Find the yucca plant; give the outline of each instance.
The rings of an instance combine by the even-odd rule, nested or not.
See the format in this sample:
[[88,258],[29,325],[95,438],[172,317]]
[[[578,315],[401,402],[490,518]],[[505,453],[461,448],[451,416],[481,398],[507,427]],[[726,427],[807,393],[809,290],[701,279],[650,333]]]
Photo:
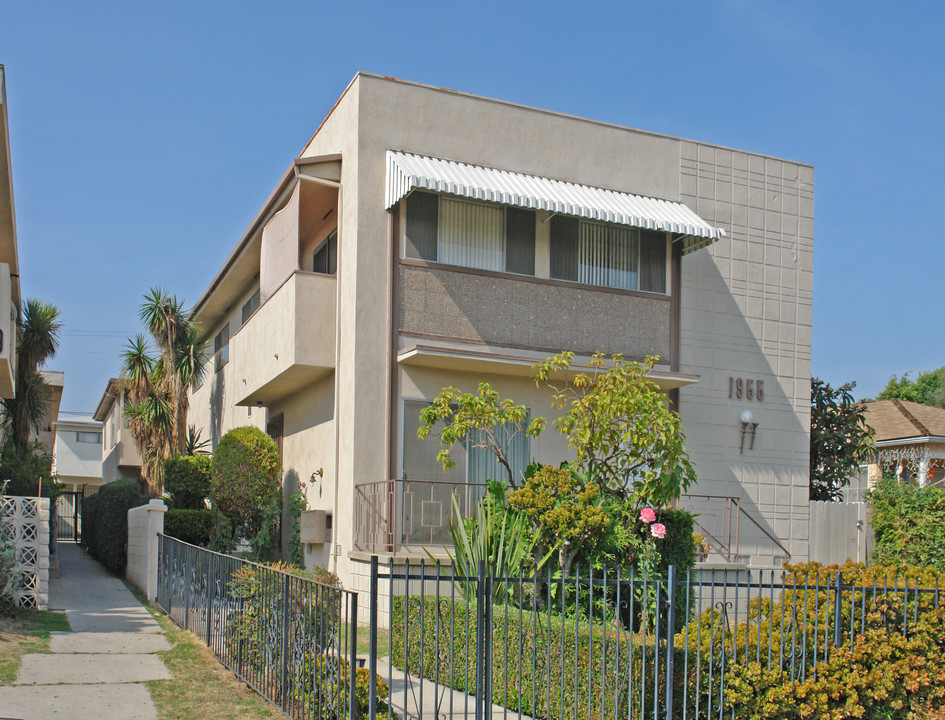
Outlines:
[[[492,586],[493,600],[501,602],[508,598],[512,586],[506,579],[516,576],[523,570],[525,563],[531,560],[537,537],[532,531],[525,515],[509,508],[503,502],[504,488],[497,483],[490,483],[489,491],[478,504],[475,517],[464,518],[454,495],[452,499],[452,513],[449,526],[455,552],[449,554],[458,577],[478,577],[481,562],[485,567],[486,575],[495,579]],[[467,602],[475,602],[477,585],[475,581],[463,581],[457,584]]]

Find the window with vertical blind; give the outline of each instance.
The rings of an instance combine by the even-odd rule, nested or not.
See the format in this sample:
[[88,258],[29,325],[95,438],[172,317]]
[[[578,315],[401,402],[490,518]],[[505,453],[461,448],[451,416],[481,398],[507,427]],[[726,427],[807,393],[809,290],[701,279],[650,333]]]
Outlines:
[[[420,412],[430,403],[422,400],[406,400],[404,404],[403,439],[403,477],[410,480],[463,482],[484,484],[489,480],[507,481],[507,472],[491,451],[474,445],[469,438],[460,446],[454,447],[450,452],[457,466],[446,473],[436,456],[442,447],[433,435],[423,440],[417,438]],[[512,434],[512,430],[506,434],[504,428],[498,428],[498,435],[501,440],[511,435],[506,450],[516,482],[520,482],[523,473],[530,460],[530,438],[523,432]],[[522,426],[526,427],[530,419],[527,414]]]
[[460,266],[500,272],[535,275],[535,229],[536,217],[533,211],[491,204],[475,202],[415,191],[406,200],[405,253],[407,257]]
[[620,225],[592,222],[564,216],[554,216],[551,221],[550,246],[550,269],[552,278],[605,287],[661,293],[666,293],[667,243],[666,233],[639,229]]

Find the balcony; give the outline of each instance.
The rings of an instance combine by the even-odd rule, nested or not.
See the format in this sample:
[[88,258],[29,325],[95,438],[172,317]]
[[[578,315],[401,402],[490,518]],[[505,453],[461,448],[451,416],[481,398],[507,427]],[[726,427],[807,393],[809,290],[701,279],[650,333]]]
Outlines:
[[234,392],[237,405],[249,406],[270,404],[332,372],[335,365],[336,323],[336,277],[309,272],[295,271],[230,339],[230,361],[233,366]]
[[355,486],[355,548],[365,552],[401,552],[436,546],[452,546],[449,529],[449,525],[454,498],[463,516],[468,516],[474,512],[486,489],[484,484],[443,481],[422,481],[394,479],[386,481],[362,483]]

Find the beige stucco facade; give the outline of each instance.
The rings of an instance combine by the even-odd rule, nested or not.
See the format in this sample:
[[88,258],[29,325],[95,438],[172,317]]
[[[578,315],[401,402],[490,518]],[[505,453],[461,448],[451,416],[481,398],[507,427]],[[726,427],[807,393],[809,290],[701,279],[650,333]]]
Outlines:
[[61,417],[54,423],[55,435],[53,458],[54,462],[54,471],[58,479],[68,490],[75,491],[85,489],[86,493],[93,492],[102,485],[102,438],[104,425],[90,417]]
[[[737,498],[759,528],[743,520],[739,560],[766,567],[785,559],[806,560],[813,190],[810,166],[360,73],[324,120],[195,308],[210,344],[229,326],[228,362],[212,364],[203,386],[192,394],[190,419],[215,441],[231,427],[251,423],[281,437],[288,493],[301,481],[310,507],[333,514],[332,541],[308,546],[306,561],[331,567],[355,590],[364,583],[366,553],[358,548],[358,521],[363,524],[364,486],[403,476],[404,402],[431,399],[444,384],[472,390],[482,378],[538,415],[554,418],[549,396],[528,378],[528,364],[558,350],[621,352],[631,357],[659,354],[658,381],[678,403],[700,482],[694,493]],[[666,293],[605,290],[549,278],[547,215],[537,214],[534,275],[527,278],[420,261],[404,256],[403,200],[389,211],[385,205],[385,157],[390,149],[683,203],[727,236],[684,257],[669,236]],[[337,231],[337,274],[314,273],[310,256],[319,238]],[[568,457],[567,442],[550,429],[530,445],[531,455],[553,464]],[[744,444],[739,414],[750,408],[758,425],[750,444]],[[243,308],[258,290],[263,304],[244,320]],[[762,400],[746,391],[763,385]]]
[[141,458],[126,419],[123,412],[126,400],[121,380],[111,377],[93,415],[93,419],[102,424],[101,465],[101,474],[102,484],[107,484],[123,478],[140,478]]
[[6,80],[4,67],[0,64],[0,398],[13,398],[14,392],[16,357],[16,325],[20,304],[20,287],[11,157],[10,150],[10,137],[6,93]]

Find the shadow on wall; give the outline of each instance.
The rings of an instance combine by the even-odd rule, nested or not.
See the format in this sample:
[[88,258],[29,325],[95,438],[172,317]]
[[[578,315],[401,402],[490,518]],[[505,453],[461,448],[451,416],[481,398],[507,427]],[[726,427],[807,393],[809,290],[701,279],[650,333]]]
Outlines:
[[[806,560],[809,525],[808,486],[809,441],[806,429],[793,407],[809,404],[787,396],[784,385],[801,394],[795,383],[796,369],[801,362],[808,366],[799,382],[809,383],[809,357],[797,358],[796,327],[797,308],[789,296],[785,302],[780,297],[798,293],[797,288],[768,289],[764,298],[760,291],[741,290],[737,299],[730,284],[721,274],[717,261],[706,249],[685,257],[681,339],[681,371],[701,373],[701,382],[680,390],[680,407],[691,457],[698,458],[699,483],[689,493],[737,497],[746,513],[788,548],[794,561]],[[739,555],[773,558],[783,553],[763,532],[741,517]],[[764,399],[729,396],[729,378],[764,379]],[[745,439],[744,452],[740,452],[742,426],[739,415],[749,409],[758,425],[752,448],[750,436]],[[749,244],[737,237],[723,242]],[[784,384],[774,360],[789,381]],[[720,261],[729,262],[721,246]]]

